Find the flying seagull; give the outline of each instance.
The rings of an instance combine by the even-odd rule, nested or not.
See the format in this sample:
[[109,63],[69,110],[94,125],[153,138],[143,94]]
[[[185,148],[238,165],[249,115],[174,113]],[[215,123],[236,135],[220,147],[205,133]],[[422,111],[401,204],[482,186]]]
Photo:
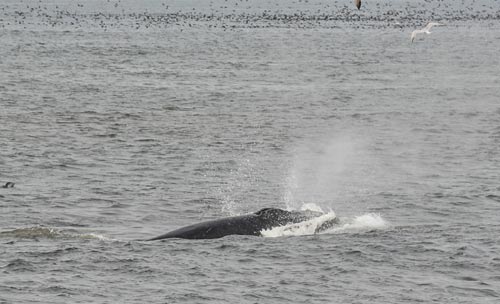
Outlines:
[[358,9],[359,10],[361,6],[361,0],[354,0],[354,2],[356,6]]
[[415,39],[417,34],[425,33],[427,34],[431,34],[430,29],[434,26],[439,26],[443,25],[443,24],[436,22],[429,22],[423,29],[419,30],[414,30],[411,34],[411,43],[412,41],[412,44]]

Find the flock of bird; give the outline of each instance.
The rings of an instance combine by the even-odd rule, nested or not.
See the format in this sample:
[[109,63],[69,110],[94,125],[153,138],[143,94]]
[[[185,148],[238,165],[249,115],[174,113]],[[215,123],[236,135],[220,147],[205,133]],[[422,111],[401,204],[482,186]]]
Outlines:
[[[173,7],[166,3],[161,3],[161,9],[154,9],[153,13],[145,9],[132,11],[120,0],[106,0],[102,7],[88,8],[91,4],[69,2],[63,7],[47,0],[28,0],[25,4],[21,1],[10,5],[0,4],[0,28],[28,29],[48,27],[71,28],[82,29],[95,27],[108,30],[130,27],[140,30],[153,28],[182,27],[197,27],[220,28],[227,30],[242,28],[254,28],[277,27],[289,28],[338,27],[337,21],[352,23],[353,27],[416,27],[421,25],[421,20],[436,20],[447,21],[500,19],[500,8],[478,4],[475,0],[422,0],[425,4],[416,6],[416,1],[397,4],[391,1],[374,1],[368,6],[364,5],[363,10],[361,0],[293,0],[289,2],[270,0],[266,7],[252,6],[250,0],[213,0],[204,4],[204,8]],[[412,31],[410,41],[414,42],[418,34],[425,33],[430,35],[430,28],[443,23],[430,22],[424,29]],[[349,5],[353,1],[357,11]]]
[[[43,5],[42,0],[38,0],[37,5],[26,5],[23,10],[19,5],[14,7],[0,4],[0,28],[19,27],[25,28],[30,25],[37,27],[44,26],[72,26],[76,28],[96,24],[105,30],[114,26],[132,26],[138,29],[142,27],[147,28],[154,26],[190,26],[204,24],[210,27],[232,28],[245,27],[249,28],[290,26],[301,27],[315,26],[330,21],[342,21],[353,22],[357,21],[380,22],[402,26],[403,22],[415,21],[422,17],[427,11],[421,8],[406,7],[406,10],[399,11],[392,9],[387,9],[384,13],[375,15],[361,15],[354,13],[345,5],[336,11],[324,12],[318,10],[314,12],[308,11],[289,12],[265,10],[252,13],[239,13],[234,9],[228,13],[224,10],[228,8],[227,4],[217,9],[213,8],[210,1],[210,12],[196,12],[195,7],[189,12],[176,11],[159,13],[125,13],[124,9],[120,12],[98,13],[88,13],[60,9],[57,5],[51,10],[47,5]],[[444,0],[437,0],[439,9],[442,5],[448,9],[439,19],[450,20],[500,20],[500,9],[495,10],[491,5],[488,10],[483,4],[480,10],[464,6],[466,0],[461,0],[462,9],[454,12],[450,10],[450,4],[445,4]],[[412,44],[419,34],[431,34],[430,29],[435,26],[441,26],[445,24],[437,22],[429,22],[424,28],[415,30],[409,35]],[[0,187],[3,188],[13,188],[15,184],[10,181]],[[362,4],[361,0],[354,0],[355,7],[360,10]],[[121,0],[112,4],[114,8],[118,8]],[[76,8],[83,8],[84,4],[78,3]],[[381,10],[381,3],[376,3],[377,9]],[[170,6],[163,3],[163,7],[168,10]],[[433,0],[423,0],[430,4]],[[432,12],[431,17],[438,16]],[[471,0],[472,5],[477,1]],[[301,2],[310,0],[297,0]],[[335,0],[335,5],[340,0]],[[250,0],[238,0],[241,2]],[[329,4],[325,7],[330,8]]]

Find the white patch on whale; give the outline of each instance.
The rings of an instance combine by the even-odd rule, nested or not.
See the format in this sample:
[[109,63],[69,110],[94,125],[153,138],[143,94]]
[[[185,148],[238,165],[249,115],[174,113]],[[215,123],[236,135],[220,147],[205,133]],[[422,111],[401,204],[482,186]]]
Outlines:
[[336,217],[335,213],[332,211],[318,217],[313,218],[309,220],[298,223],[290,224],[273,228],[271,229],[261,231],[261,235],[265,237],[272,237],[291,236],[310,235],[315,234],[317,228],[323,224],[328,221],[334,220]]
[[[261,235],[265,237],[299,236],[305,235],[345,233],[358,233],[376,230],[382,230],[390,228],[390,224],[378,214],[370,213],[354,217],[355,218],[337,218],[335,212],[331,211],[318,217],[302,222],[276,227],[266,230],[261,230]],[[334,225],[330,228],[319,232],[315,231],[326,222],[338,219],[339,223]]]

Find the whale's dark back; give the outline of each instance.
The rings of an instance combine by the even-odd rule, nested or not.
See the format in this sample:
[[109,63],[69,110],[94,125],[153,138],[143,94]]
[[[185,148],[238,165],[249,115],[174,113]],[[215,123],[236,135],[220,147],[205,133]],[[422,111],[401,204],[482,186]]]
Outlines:
[[180,228],[157,237],[150,240],[156,240],[168,238],[202,239],[206,239],[219,238],[224,236],[233,234],[238,235],[259,235],[260,227],[261,226],[259,217],[254,214],[250,214],[248,215],[231,217],[209,221],[196,224]]
[[291,212],[275,208],[264,208],[255,213],[239,216],[224,218],[200,223],[184,227],[177,229],[149,240],[157,240],[169,238],[202,239],[206,239],[219,238],[228,235],[251,235],[260,236],[262,230],[285,225],[292,223],[298,223],[319,215],[318,213]]

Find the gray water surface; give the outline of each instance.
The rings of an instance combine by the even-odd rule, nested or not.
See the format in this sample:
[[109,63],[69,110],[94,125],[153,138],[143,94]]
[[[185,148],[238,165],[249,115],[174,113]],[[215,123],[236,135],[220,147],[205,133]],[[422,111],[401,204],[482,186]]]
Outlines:
[[[42,1],[3,1],[0,7],[0,183],[15,182],[14,188],[0,188],[0,303],[498,303],[500,295],[500,185],[500,7],[498,1],[366,1],[358,12],[351,1],[212,1],[145,1]],[[140,241],[195,222],[257,211],[265,206],[289,209],[316,208],[335,213],[342,223],[330,231],[315,235],[302,231],[271,237],[231,236],[213,240]],[[445,23],[411,44],[410,33],[430,20]]]

